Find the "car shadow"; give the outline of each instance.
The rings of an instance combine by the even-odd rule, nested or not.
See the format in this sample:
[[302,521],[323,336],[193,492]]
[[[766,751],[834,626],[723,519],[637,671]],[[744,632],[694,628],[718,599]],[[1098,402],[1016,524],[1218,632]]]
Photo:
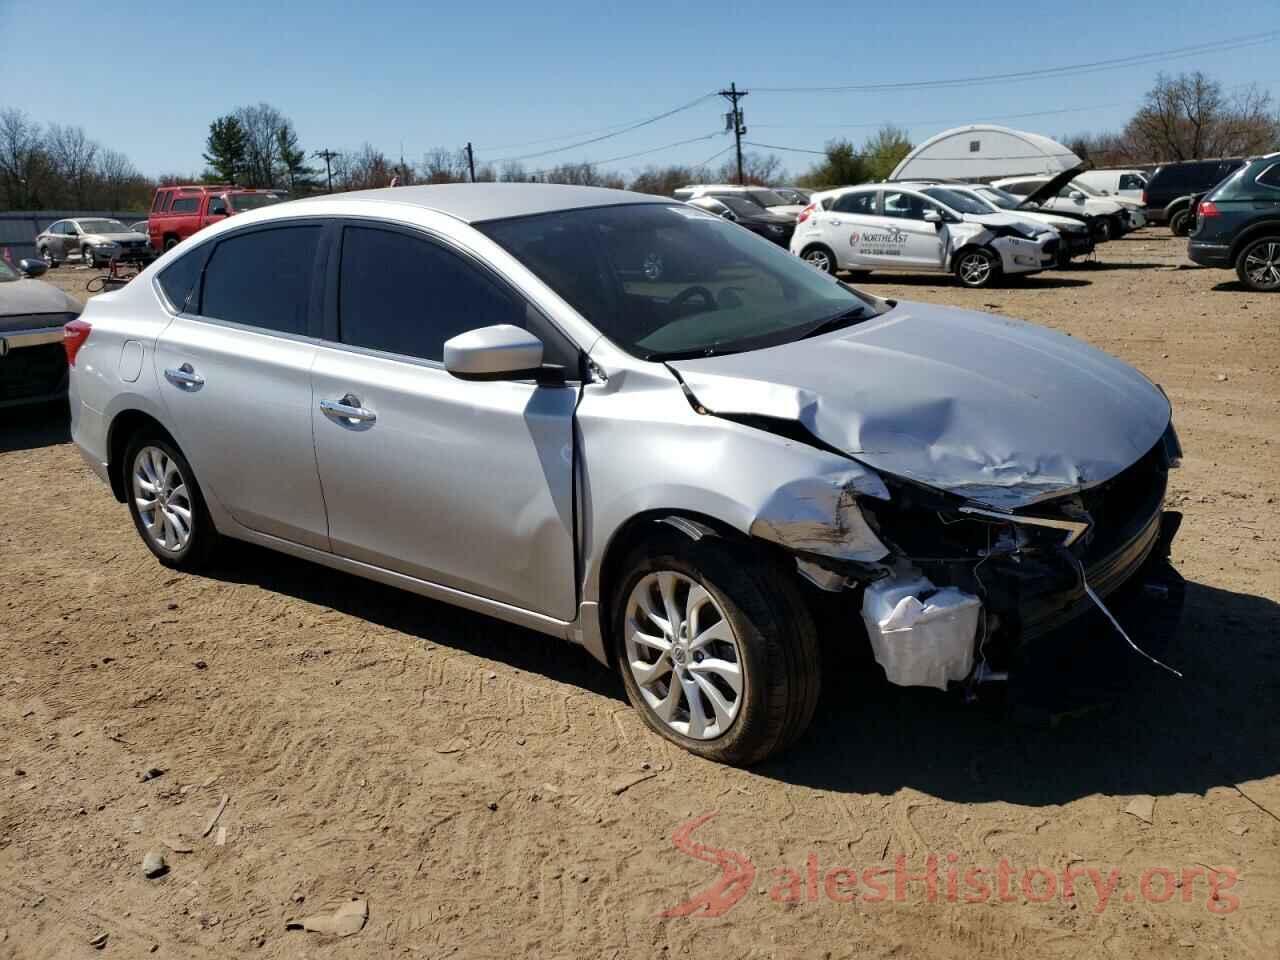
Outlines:
[[[845,277],[854,288],[884,284],[903,287],[961,288],[959,284],[939,275],[927,274],[900,274],[876,273],[869,276],[859,276]],[[1040,275],[1004,277],[986,290],[1015,288],[1028,289],[1049,289],[1091,286],[1091,281],[1074,277],[1048,276]]]
[[66,400],[54,403],[6,408],[0,411],[0,454],[52,446],[70,442],[70,420]]
[[1082,261],[1071,265],[1070,269],[1086,272],[1095,272],[1129,270],[1148,270],[1162,267],[1166,268],[1177,265],[1166,262],[1139,262],[1095,260],[1093,261]]
[[953,802],[1005,801],[1029,805],[1059,804],[1091,794],[1152,794],[1196,793],[1280,774],[1280,605],[1266,598],[1188,583],[1182,624],[1164,657],[1185,675],[1179,680],[1127,650],[1118,635],[1109,638],[1126,661],[1128,682],[1123,692],[1083,712],[1053,717],[1014,712],[1007,701],[967,706],[956,697],[925,689],[891,687],[873,661],[862,665],[845,686],[834,688],[828,676],[823,699],[810,731],[786,754],[756,771],[787,783],[843,792],[893,794],[905,786]]
[[1242,282],[1238,280],[1230,280],[1215,285],[1210,289],[1215,292],[1246,293],[1250,293],[1254,292]]
[[226,582],[251,584],[391,629],[427,642],[489,659],[606,697],[626,702],[620,679],[581,648],[557,638],[294,557],[242,542],[228,541],[204,576]]

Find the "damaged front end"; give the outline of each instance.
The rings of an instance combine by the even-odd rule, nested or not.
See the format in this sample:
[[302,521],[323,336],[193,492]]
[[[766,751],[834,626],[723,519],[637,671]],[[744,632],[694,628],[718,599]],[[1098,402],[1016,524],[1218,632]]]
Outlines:
[[860,594],[861,619],[877,661],[895,685],[946,687],[1032,675],[1036,659],[1070,657],[1084,649],[1085,634],[1105,634],[1116,651],[1127,645],[1152,660],[1175,627],[1183,595],[1182,579],[1167,561],[1182,515],[1163,510],[1168,471],[1182,454],[1171,422],[1163,437],[1136,463],[1104,483],[1007,511],[903,478],[883,477],[883,493],[858,472],[842,485],[839,479],[815,481],[802,490],[785,489],[760,513],[751,534],[784,545],[795,554],[799,573],[823,591]]

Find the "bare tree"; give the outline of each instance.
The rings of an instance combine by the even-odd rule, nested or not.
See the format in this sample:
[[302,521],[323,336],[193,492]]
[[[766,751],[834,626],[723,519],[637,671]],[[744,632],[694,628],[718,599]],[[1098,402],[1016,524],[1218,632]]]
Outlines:
[[45,139],[46,149],[53,169],[70,193],[68,199],[76,208],[86,208],[88,201],[96,157],[100,148],[98,144],[87,137],[83,128],[50,124]]
[[280,151],[280,130],[291,127],[288,120],[279,110],[264,102],[256,105],[239,107],[234,113],[245,133],[245,171],[246,185],[254,187],[275,187],[278,181],[283,179]]
[[1280,135],[1280,124],[1274,114],[1271,95],[1254,85],[1228,96],[1219,83],[1198,70],[1172,77],[1162,73],[1125,129],[1125,137],[1135,155],[1153,162],[1189,160],[1260,152],[1274,146]]
[[469,178],[469,168],[466,153],[462,150],[453,150],[443,147],[435,147],[424,154],[421,172],[424,182],[432,184],[456,182],[466,182]]
[[[778,182],[780,175],[784,172],[782,160],[775,154],[763,155],[756,153],[746,153],[743,158],[744,184],[760,186]],[[738,180],[737,162],[735,158],[725,161],[712,177],[716,182],[737,184]]]
[[498,180],[506,182],[522,182],[530,180],[531,176],[524,166],[518,161],[504,161],[501,166],[498,173]]
[[38,205],[40,175],[47,171],[47,159],[44,152],[41,126],[16,107],[0,110],[0,184],[3,188],[7,208],[22,209]]

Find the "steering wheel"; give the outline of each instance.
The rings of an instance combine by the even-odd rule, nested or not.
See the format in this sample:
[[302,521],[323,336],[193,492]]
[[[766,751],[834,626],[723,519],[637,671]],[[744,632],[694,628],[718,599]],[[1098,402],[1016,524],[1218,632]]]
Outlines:
[[709,309],[717,309],[718,305],[713,294],[705,286],[695,285],[683,290],[670,301],[670,307],[679,309],[684,306],[687,302],[695,297],[701,297]]

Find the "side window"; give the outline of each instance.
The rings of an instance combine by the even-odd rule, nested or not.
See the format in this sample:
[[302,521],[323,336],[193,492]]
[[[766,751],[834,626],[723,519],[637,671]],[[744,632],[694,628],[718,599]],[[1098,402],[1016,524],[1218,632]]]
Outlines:
[[201,315],[283,333],[304,334],[308,333],[308,307],[315,256],[321,232],[320,225],[298,225],[235,234],[217,243],[205,269],[199,311]]
[[199,204],[199,197],[178,197],[173,202],[170,211],[176,213],[197,212]]
[[1037,185],[1033,182],[1027,181],[1020,181],[1004,185],[1002,189],[1010,193],[1020,196],[1029,196],[1035,189]]
[[152,211],[161,211],[164,199],[168,195],[164,192],[158,190],[153,200]]
[[869,215],[875,213],[875,191],[845,194],[837,198],[832,205],[831,209],[836,212]]
[[161,210],[163,212],[168,212],[170,209],[170,205],[174,195],[173,191],[167,191],[163,194],[163,198]]
[[348,226],[343,232],[338,304],[340,341],[346,344],[440,362],[445,340],[470,330],[500,323],[528,327],[525,302],[465,258],[427,239],[382,229]]
[[924,201],[914,194],[886,191],[883,196],[883,216],[901,219],[922,220],[925,206]]
[[1280,163],[1275,163],[1263,171],[1256,179],[1257,184],[1273,189],[1280,189]]
[[170,304],[177,312],[187,312],[193,305],[190,301],[199,281],[201,268],[205,259],[206,250],[201,247],[184,255],[163,270],[158,277],[159,284]]
[[225,199],[219,196],[212,196],[208,198],[207,215],[227,215],[227,205]]
[[1144,188],[1145,184],[1141,177],[1133,174],[1122,174],[1119,180],[1119,190],[1140,190]]

